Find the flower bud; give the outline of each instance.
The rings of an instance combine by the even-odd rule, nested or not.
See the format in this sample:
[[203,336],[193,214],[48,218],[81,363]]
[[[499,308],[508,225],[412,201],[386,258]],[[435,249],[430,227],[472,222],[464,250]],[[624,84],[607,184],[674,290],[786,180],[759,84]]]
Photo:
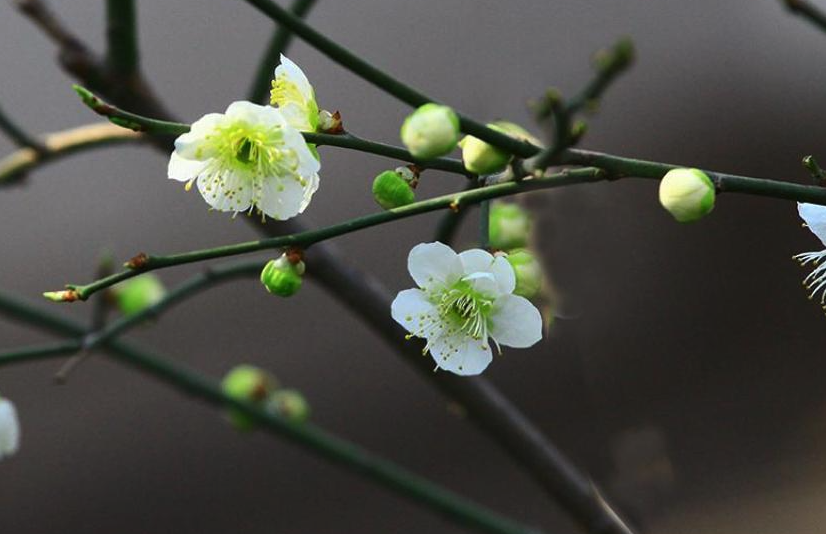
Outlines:
[[692,222],[701,218],[713,209],[715,200],[715,186],[708,176],[703,172],[697,169],[680,168],[669,171],[661,180],[659,191],[659,199],[662,206],[671,213],[678,222]]
[[[277,386],[277,381],[272,375],[261,369],[251,365],[238,365],[229,371],[225,376],[221,385],[225,394],[234,399],[257,404],[263,404],[271,395]],[[235,410],[230,410],[228,413],[231,423],[239,430],[245,431],[254,428],[254,421],[248,416]]]
[[544,276],[540,262],[536,258],[533,254],[523,249],[519,249],[509,253],[506,258],[513,268],[516,279],[516,286],[513,293],[526,298],[531,299],[537,296],[542,288]]
[[288,389],[279,389],[274,392],[267,401],[267,409],[275,412],[292,422],[301,423],[307,420],[310,414],[310,407],[304,396],[298,390]]
[[19,448],[20,438],[20,428],[16,409],[14,405],[10,400],[0,397],[0,460],[16,453]]
[[262,270],[260,279],[262,283],[269,292],[278,296],[287,297],[291,296],[298,292],[302,284],[302,275],[304,274],[305,268],[303,261],[291,262],[287,255],[283,254],[280,258],[268,262]]
[[[403,167],[394,171],[388,170],[381,173],[374,179],[372,190],[374,198],[381,207],[388,210],[409,204],[415,201],[415,197],[414,188],[417,180],[414,174],[406,168]],[[399,172],[406,169],[408,173]]]
[[[462,158],[467,170],[476,174],[484,175],[493,174],[503,170],[511,158],[510,154],[487,143],[473,136],[465,136],[459,143],[462,150]],[[525,129],[514,123],[506,121],[497,121],[486,125],[491,129],[508,135],[516,139],[528,141],[536,145],[542,145],[539,141]]]
[[531,216],[529,212],[517,204],[501,202],[493,202],[490,207],[489,236],[489,245],[495,249],[508,250],[526,246],[529,239],[532,223]]
[[129,316],[137,314],[154,305],[164,298],[166,291],[164,285],[158,277],[151,273],[146,273],[125,281],[113,287],[112,291],[115,297],[116,304],[123,315]]
[[429,103],[420,107],[406,118],[401,128],[401,139],[411,153],[416,157],[426,159],[432,159],[449,153],[455,148],[459,137],[459,119],[455,112],[449,107],[433,103]]

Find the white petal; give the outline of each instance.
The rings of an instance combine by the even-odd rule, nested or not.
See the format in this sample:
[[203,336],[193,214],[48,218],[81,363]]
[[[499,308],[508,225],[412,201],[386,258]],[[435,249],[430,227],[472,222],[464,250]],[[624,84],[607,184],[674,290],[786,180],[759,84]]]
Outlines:
[[492,273],[484,272],[477,272],[464,276],[461,280],[468,282],[475,291],[484,295],[498,295],[498,285],[496,279]]
[[300,132],[293,127],[287,126],[284,129],[284,136],[283,140],[284,144],[295,152],[298,159],[298,167],[296,171],[299,175],[306,177],[319,172],[321,167],[320,163],[314,156]]
[[298,177],[272,177],[264,179],[261,194],[257,201],[258,208],[266,215],[277,220],[285,220],[293,217],[302,212],[306,206],[305,199],[305,187],[299,182]]
[[303,132],[313,131],[314,129],[310,121],[307,108],[304,107],[296,103],[290,102],[278,107],[287,123],[294,128]]
[[175,141],[175,150],[180,156],[190,159],[207,159],[213,156],[214,152],[205,141],[207,136],[211,134],[219,124],[225,120],[223,115],[216,113],[210,113],[200,118],[191,125],[190,131],[179,136]]
[[303,212],[307,207],[311,201],[313,195],[318,189],[320,184],[320,180],[318,174],[314,174],[307,178],[308,185],[304,189],[304,196],[299,212]]
[[492,361],[492,352],[488,340],[477,340],[460,333],[453,336],[443,336],[431,342],[430,347],[430,353],[439,368],[459,375],[468,376],[480,374]]
[[204,169],[208,162],[203,161],[191,160],[179,156],[177,152],[173,152],[170,157],[168,168],[168,177],[171,179],[186,182],[197,177]]
[[[276,110],[268,106],[263,106],[247,101],[235,101],[228,106],[225,112],[225,116],[233,121],[243,122],[249,124],[256,124],[260,122],[270,122],[266,119],[269,119],[277,121],[280,117],[280,113]],[[274,115],[268,113],[268,111],[277,111]]]
[[230,211],[237,212],[244,211],[250,208],[253,196],[252,177],[239,172],[226,171],[221,173],[203,174],[197,180],[198,188],[206,202],[217,211]]
[[308,79],[301,69],[292,61],[282,54],[280,57],[280,65],[275,70],[274,76],[277,78],[282,75],[297,86],[302,95],[307,100],[313,99],[313,91]]
[[425,243],[417,245],[410,251],[408,259],[408,269],[412,277],[419,287],[426,289],[436,286],[445,286],[450,285],[459,279],[462,274],[462,265],[458,255],[448,246],[439,242]]
[[458,254],[463,264],[464,273],[468,274],[476,272],[481,272],[492,273],[496,278],[500,294],[505,294],[512,293],[516,283],[513,269],[507,260],[503,256],[495,257],[486,251],[479,249],[471,249]]
[[9,456],[17,452],[19,447],[20,435],[20,429],[16,411],[14,405],[9,401],[5,399],[0,399],[0,460],[5,456]]
[[391,306],[391,314],[394,320],[402,326],[409,332],[413,333],[420,331],[421,319],[426,316],[437,316],[436,307],[427,300],[425,292],[419,289],[408,289],[398,293]]
[[524,348],[532,346],[542,338],[542,319],[539,310],[525,298],[514,295],[505,295],[496,300],[491,317],[491,325],[490,334],[499,344],[517,348]]
[[826,206],[822,206],[808,203],[798,203],[798,208],[799,214],[809,228],[821,241],[826,246]]

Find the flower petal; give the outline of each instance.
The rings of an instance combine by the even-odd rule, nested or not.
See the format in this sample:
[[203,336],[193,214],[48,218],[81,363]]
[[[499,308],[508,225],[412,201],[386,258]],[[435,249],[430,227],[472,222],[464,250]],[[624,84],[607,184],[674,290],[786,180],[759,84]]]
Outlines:
[[318,190],[320,183],[319,175],[317,173],[311,175],[307,180],[308,185],[304,187],[304,197],[299,211],[300,213],[304,211],[310,203],[315,192]]
[[422,334],[423,319],[429,316],[434,318],[438,317],[436,307],[427,300],[426,293],[419,289],[408,289],[398,293],[391,306],[391,314],[394,320],[402,326],[408,331],[420,337],[424,337]]
[[0,460],[5,456],[9,456],[17,452],[19,447],[20,435],[20,430],[16,410],[13,404],[8,399],[0,399]]
[[495,257],[486,251],[479,249],[471,249],[458,254],[463,264],[464,273],[468,274],[476,272],[481,272],[492,273],[496,279],[500,294],[508,294],[513,292],[516,284],[515,275],[512,267],[507,260],[501,256]]
[[308,177],[319,172],[321,167],[319,160],[316,159],[300,132],[293,127],[287,125],[283,131],[283,143],[293,151],[298,159],[298,167],[295,171],[303,177]]
[[182,157],[195,160],[201,160],[213,157],[215,151],[206,142],[206,137],[213,133],[216,127],[225,120],[222,114],[214,113],[210,113],[200,118],[191,125],[190,131],[179,136],[175,141],[175,151]]
[[[293,217],[302,212],[308,203],[305,199],[305,187],[297,177],[274,177],[264,178],[260,195],[256,201],[258,208],[266,215],[277,220],[285,220]],[[303,182],[308,185],[307,181]]]
[[417,245],[410,251],[408,259],[408,269],[412,277],[419,287],[426,290],[434,286],[447,286],[456,281],[462,274],[462,264],[457,254],[448,246],[440,242],[424,243]]
[[822,206],[808,203],[798,203],[798,211],[800,216],[809,228],[821,241],[826,246],[826,206]]
[[468,282],[475,291],[484,295],[494,295],[498,294],[498,286],[496,278],[492,273],[486,272],[475,272],[462,277],[462,280]]
[[226,109],[225,115],[231,122],[241,122],[252,125],[259,124],[285,124],[285,120],[278,110],[269,106],[263,106],[247,101],[234,101]]
[[250,208],[253,195],[252,178],[242,173],[229,171],[224,172],[201,174],[197,181],[198,188],[205,201],[214,209],[223,212],[230,211],[237,212],[244,211]]
[[505,295],[496,300],[494,309],[491,315],[491,321],[490,334],[498,344],[518,348],[526,348],[532,346],[542,338],[542,320],[541,315],[537,308],[525,298],[514,295]]
[[492,360],[492,352],[488,340],[478,340],[460,333],[452,336],[442,336],[432,341],[429,348],[431,355],[439,368],[459,375],[466,376],[478,375],[485,370]]
[[168,168],[168,177],[171,179],[186,182],[198,177],[209,162],[194,160],[190,160],[179,156],[177,152],[173,152],[170,157]]
[[308,79],[301,69],[292,61],[282,54],[280,57],[280,65],[276,67],[274,74],[276,80],[279,76],[283,76],[296,85],[306,101],[314,98],[313,89]]

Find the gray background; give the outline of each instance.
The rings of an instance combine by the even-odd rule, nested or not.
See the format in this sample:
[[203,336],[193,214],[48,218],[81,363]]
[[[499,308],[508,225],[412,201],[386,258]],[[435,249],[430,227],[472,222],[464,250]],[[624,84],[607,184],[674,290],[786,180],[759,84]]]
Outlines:
[[[820,245],[798,222],[794,203],[734,195],[722,196],[713,215],[693,226],[676,225],[657,204],[655,183],[631,180],[536,195],[530,202],[541,212],[539,240],[560,293],[562,315],[549,339],[529,351],[508,350],[486,374],[651,532],[819,533],[826,518],[824,348],[826,319],[799,286],[804,273],[789,257]],[[823,137],[826,37],[770,0],[693,1],[321,1],[309,18],[319,29],[419,88],[482,120],[504,117],[531,125],[524,102],[554,84],[570,94],[588,80],[590,53],[625,33],[636,38],[638,65],[611,90],[584,144],[588,148],[751,175],[807,182],[798,160],[809,152],[826,159]],[[51,385],[55,361],[1,370],[0,391],[17,402],[24,430],[23,449],[12,461],[0,463],[0,533],[90,533],[455,532],[456,527],[284,443],[263,435],[238,436],[215,411],[99,358],[79,369],[64,388]],[[561,533],[575,530],[565,517],[510,460],[467,422],[450,413],[443,399],[348,313],[311,283],[289,302],[268,296],[255,281],[244,281],[203,294],[133,336],[176,359],[218,377],[236,362],[253,362],[273,370],[284,383],[302,389],[313,403],[315,421],[514,517]],[[41,291],[88,280],[103,247],[125,259],[139,250],[166,253],[251,239],[247,224],[207,210],[202,199],[165,178],[165,159],[149,149],[120,148],[65,160],[33,174],[25,186],[0,193],[0,285],[36,300]],[[155,0],[139,5],[144,72],[176,113],[189,121],[243,97],[273,25],[239,1]],[[59,129],[95,120],[75,99],[67,78],[54,66],[52,46],[5,2],[0,5],[0,102],[33,132]],[[393,142],[407,109],[299,42],[289,52],[313,81],[322,107],[341,110],[351,131]],[[319,226],[376,210],[369,192],[370,179],[393,161],[324,148],[322,186],[302,220]],[[395,291],[411,286],[404,260],[412,245],[429,239],[438,215],[427,215],[336,240],[352,262],[371,270]],[[102,51],[102,1],[53,2],[62,18]],[[0,348],[45,340],[42,333],[0,322]],[[422,181],[421,196],[457,189],[456,180],[433,173]],[[161,274],[170,285],[198,269],[183,266]],[[88,316],[89,305],[54,308],[79,319]],[[475,232],[469,224],[463,241],[469,245]],[[0,153],[14,148],[0,138]]]

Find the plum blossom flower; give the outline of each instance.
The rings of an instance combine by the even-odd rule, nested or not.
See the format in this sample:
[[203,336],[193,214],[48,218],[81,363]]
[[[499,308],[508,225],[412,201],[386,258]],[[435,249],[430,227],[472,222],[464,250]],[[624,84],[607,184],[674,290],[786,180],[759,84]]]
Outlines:
[[20,435],[20,431],[19,424],[15,407],[9,399],[0,398],[0,460],[16,453],[19,447]]
[[[803,284],[810,292],[810,299],[821,293],[820,303],[826,310],[826,263],[822,261],[826,255],[826,249],[818,251],[808,252],[799,254],[793,257],[802,265],[813,264],[815,269],[804,279]],[[826,206],[804,203],[798,203],[798,212],[808,228],[816,235],[826,248]]]
[[425,338],[427,343],[423,352],[430,353],[437,367],[460,375],[478,375],[493,361],[489,337],[496,344],[519,348],[530,347],[542,338],[542,320],[539,312],[527,299],[513,294],[516,282],[513,269],[505,257],[496,257],[481,249],[468,250],[458,254],[448,246],[439,242],[419,244],[410,251],[407,268],[419,288],[401,291],[393,302],[391,309],[392,317],[415,337]]
[[317,130],[319,122],[319,109],[315,97],[314,90],[303,71],[293,62],[282,54],[280,58],[280,65],[275,69],[272,84],[270,103],[278,108],[291,126],[301,131],[313,132]]
[[309,149],[300,132],[290,125],[278,109],[242,101],[231,103],[224,114],[209,113],[191,125],[190,131],[178,137],[168,167],[169,178],[187,183],[187,190],[196,182],[201,195],[213,209],[226,212],[256,212],[278,220],[288,219],[304,211],[318,187],[320,164]]

